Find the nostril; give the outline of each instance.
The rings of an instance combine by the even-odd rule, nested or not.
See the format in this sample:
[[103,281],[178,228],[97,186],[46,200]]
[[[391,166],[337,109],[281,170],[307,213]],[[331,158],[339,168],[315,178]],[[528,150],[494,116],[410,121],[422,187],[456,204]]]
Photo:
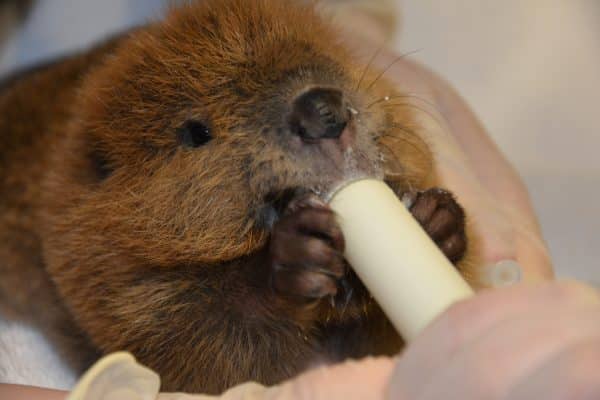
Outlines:
[[338,123],[334,123],[328,124],[322,137],[325,138],[339,138],[346,127],[347,126],[347,122],[340,122]]
[[306,92],[300,96],[294,101],[291,114],[288,121],[291,132],[299,136],[307,141],[313,141],[325,138],[339,138],[343,131],[346,127],[349,120],[349,114],[344,104],[343,95],[341,91],[335,89],[323,88],[315,88]]
[[301,125],[298,125],[295,130],[297,135],[303,138],[308,138],[308,135],[305,127]]

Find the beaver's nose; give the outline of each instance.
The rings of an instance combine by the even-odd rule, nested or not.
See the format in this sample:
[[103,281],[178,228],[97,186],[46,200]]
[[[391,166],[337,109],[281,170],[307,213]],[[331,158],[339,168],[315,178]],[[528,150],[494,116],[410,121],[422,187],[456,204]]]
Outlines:
[[336,89],[322,88],[314,88],[301,95],[294,101],[292,111],[288,120],[291,132],[299,136],[305,141],[309,142],[327,138],[338,139],[348,124],[349,116],[348,108],[344,106],[344,101],[342,92]]

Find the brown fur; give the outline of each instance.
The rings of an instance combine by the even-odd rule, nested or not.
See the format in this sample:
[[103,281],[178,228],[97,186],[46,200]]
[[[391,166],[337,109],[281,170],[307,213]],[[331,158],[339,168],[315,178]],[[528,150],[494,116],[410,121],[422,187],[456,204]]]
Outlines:
[[[292,156],[277,133],[287,106],[307,86],[339,87],[359,112],[357,144],[363,164],[385,169],[387,182],[400,193],[432,186],[436,175],[427,145],[419,137],[409,107],[392,108],[370,103],[395,92],[381,79],[367,91],[377,72],[364,72],[340,43],[336,32],[309,8],[273,0],[207,0],[172,11],[165,21],[123,36],[89,52],[69,58],[7,83],[0,95],[0,270],[0,301],[15,314],[28,314],[50,330],[67,331],[85,355],[76,365],[82,366],[95,356],[94,348],[103,353],[125,349],[162,375],[164,389],[215,393],[247,379],[272,384],[295,374],[319,358],[338,359],[397,351],[401,343],[380,311],[372,302],[352,302],[346,310],[327,309],[325,301],[315,306],[294,308],[277,297],[265,283],[263,266],[269,231],[259,220],[265,197],[293,186],[327,190],[339,177],[326,161],[301,152]],[[183,149],[176,140],[175,129],[191,117],[209,122],[215,139],[199,149]],[[378,148],[386,155],[381,165]]]

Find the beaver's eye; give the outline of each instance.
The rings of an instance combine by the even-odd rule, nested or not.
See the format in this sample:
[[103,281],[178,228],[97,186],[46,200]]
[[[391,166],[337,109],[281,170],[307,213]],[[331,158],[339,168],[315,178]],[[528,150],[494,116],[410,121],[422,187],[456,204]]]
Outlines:
[[91,151],[89,156],[91,163],[92,168],[95,173],[98,180],[101,181],[107,178],[114,172],[107,159],[104,155],[100,150],[95,149]]
[[197,120],[187,120],[182,126],[177,129],[177,135],[178,139],[184,146],[196,148],[209,142],[212,138],[210,130],[206,125],[201,122]]

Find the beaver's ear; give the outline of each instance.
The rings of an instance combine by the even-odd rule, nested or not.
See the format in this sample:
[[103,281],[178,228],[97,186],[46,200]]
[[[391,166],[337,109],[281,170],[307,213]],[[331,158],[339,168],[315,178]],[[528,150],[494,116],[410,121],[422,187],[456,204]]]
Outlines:
[[180,144],[187,147],[196,148],[208,143],[212,138],[210,128],[204,123],[200,121],[192,119],[185,122],[181,127],[177,128],[177,138]]
[[113,169],[110,164],[108,160],[100,149],[93,149],[89,155],[89,159],[94,175],[98,181],[102,181],[109,177],[113,173]]

